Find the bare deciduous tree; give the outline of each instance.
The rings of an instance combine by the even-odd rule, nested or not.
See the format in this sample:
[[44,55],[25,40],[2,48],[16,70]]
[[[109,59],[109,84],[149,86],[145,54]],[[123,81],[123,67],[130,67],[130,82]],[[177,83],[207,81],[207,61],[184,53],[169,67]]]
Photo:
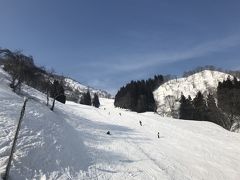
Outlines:
[[11,76],[12,79],[11,80],[10,86],[13,90],[15,93],[18,89],[19,92],[21,90],[21,86],[24,80],[26,79],[28,71],[26,68],[27,61],[28,62],[32,62],[32,57],[28,57],[24,55],[19,51],[13,52],[7,49],[0,49],[0,54],[3,55],[5,60],[7,60],[4,64],[4,69],[8,71],[8,72]]
[[55,72],[53,68],[47,73],[48,75],[46,81],[46,95],[47,101],[46,105],[48,106],[49,105],[49,101],[50,91],[51,86],[54,76],[54,74]]
[[174,96],[170,95],[169,95],[164,98],[165,104],[170,110],[170,115],[173,117],[177,116],[176,115],[176,98]]
[[65,103],[66,99],[66,97],[64,93],[63,82],[64,81],[60,81],[60,82],[56,80],[55,79],[51,88],[51,95],[53,99],[52,105],[50,109],[53,111],[54,109],[56,99],[57,100],[63,103]]

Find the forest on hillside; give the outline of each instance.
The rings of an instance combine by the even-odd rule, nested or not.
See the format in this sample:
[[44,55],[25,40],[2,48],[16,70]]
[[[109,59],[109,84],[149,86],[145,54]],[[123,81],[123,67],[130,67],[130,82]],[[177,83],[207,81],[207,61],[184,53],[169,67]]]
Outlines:
[[[220,70],[222,72],[228,73],[229,75],[228,79],[222,82],[219,82],[216,88],[216,92],[209,91],[207,96],[204,96],[200,90],[195,97],[185,97],[182,92],[182,95],[179,99],[171,98],[171,96],[167,96],[164,98],[169,105],[171,110],[170,114],[174,117],[187,120],[208,121],[215,123],[221,126],[226,129],[231,130],[237,129],[240,125],[240,82],[238,78],[236,78],[240,75],[239,71],[225,71],[221,69],[217,68],[213,66],[206,66],[202,67],[198,67],[193,70],[184,73],[183,77],[187,77],[199,72],[206,70],[216,71]],[[157,103],[153,95],[153,91],[164,83],[168,81],[169,79],[166,80],[163,75],[159,75],[147,80],[132,81],[124,86],[120,88],[115,97],[115,101],[114,103],[116,107],[128,109],[135,111],[139,113],[150,111],[156,112],[157,107]],[[175,109],[175,106],[178,102],[180,105],[178,109]],[[230,78],[230,74],[235,75],[233,79]]]
[[[91,98],[89,91],[82,93],[75,91],[73,91],[70,87],[66,86],[65,81],[64,82],[65,77],[61,75],[57,75],[53,70],[48,70],[44,67],[40,67],[35,64],[32,56],[27,56],[20,51],[12,51],[8,49],[0,49],[0,64],[5,71],[8,72],[11,77],[10,86],[14,92],[20,94],[23,83],[36,89],[45,94],[46,94],[46,104],[49,105],[50,98],[54,99],[51,106],[51,110],[54,110],[55,100],[65,104],[66,100],[75,100],[76,103],[80,99],[79,103],[87,105],[92,105],[98,108],[100,105],[97,92],[96,94],[95,92]],[[65,92],[67,90],[72,92],[68,97]]]
[[[185,97],[183,94],[179,100],[180,106],[176,113],[178,118],[188,120],[209,121],[217,124],[229,130],[233,130],[240,126],[240,82],[238,78],[240,73],[237,71],[228,71],[220,70],[223,72],[228,72],[229,74],[236,75],[232,80],[230,77],[224,81],[219,83],[215,94],[209,93],[206,97],[199,91],[195,97]],[[53,98],[53,103],[51,108],[53,111],[55,100],[65,103],[67,99],[65,92],[64,77],[55,74],[53,70],[49,71],[45,68],[36,66],[32,56],[27,56],[19,51],[11,51],[7,49],[0,49],[0,64],[11,76],[11,81],[10,86],[14,92],[19,93],[23,84],[23,83],[36,89],[45,94],[46,94],[46,103],[49,104],[49,98]],[[170,80],[173,76],[155,75],[154,77],[146,80],[132,81],[119,89],[115,97],[114,105],[117,107],[131,110],[140,113],[148,111],[156,112],[157,107],[157,103],[154,98],[153,91],[164,83]],[[96,107],[100,106],[98,95],[95,92],[92,96],[88,90],[87,92],[75,95],[79,97],[70,96],[71,98],[79,100],[79,104],[92,105]],[[207,69],[215,71],[219,69],[212,66],[207,66],[203,67],[199,67],[191,71],[185,72],[183,76],[189,76],[193,74]]]
[[239,128],[240,126],[240,82],[236,77],[232,80],[229,78],[223,82],[219,82],[217,89],[217,95],[215,98],[213,94],[209,93],[205,99],[203,94],[199,91],[193,100],[189,95],[187,98],[183,95],[181,96],[179,112],[179,118],[188,120],[209,121],[215,123],[223,127],[228,130],[234,130]]
[[158,87],[164,82],[164,76],[160,75],[155,75],[154,78],[150,78],[147,80],[136,81],[132,81],[125,86],[120,88],[115,97],[115,100],[114,105],[117,107],[128,109],[141,113],[141,112],[152,111],[156,112],[156,104],[153,95],[153,91]]

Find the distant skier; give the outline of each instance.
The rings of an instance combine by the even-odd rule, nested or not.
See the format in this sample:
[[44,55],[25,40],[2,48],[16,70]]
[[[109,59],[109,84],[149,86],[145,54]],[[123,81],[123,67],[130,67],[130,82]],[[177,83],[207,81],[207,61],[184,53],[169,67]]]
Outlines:
[[107,133],[107,135],[111,135],[110,131],[107,131],[106,135]]
[[158,134],[158,138],[160,138],[160,133],[158,132],[157,136]]
[[142,126],[142,122],[140,120],[139,122],[140,126]]
[[121,116],[121,113],[118,114]]
[[110,111],[108,114],[110,115]]

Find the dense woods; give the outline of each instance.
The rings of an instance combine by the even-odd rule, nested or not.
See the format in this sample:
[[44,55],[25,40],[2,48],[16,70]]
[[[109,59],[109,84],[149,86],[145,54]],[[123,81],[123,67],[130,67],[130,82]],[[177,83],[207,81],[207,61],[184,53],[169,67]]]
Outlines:
[[[47,71],[44,67],[39,67],[35,65],[34,61],[32,56],[27,56],[22,53],[23,52],[17,51],[14,52],[7,49],[0,49],[0,65],[2,65],[3,69],[8,72],[11,76],[11,81],[10,86],[14,92],[21,94],[21,87],[23,83],[24,83],[46,94],[46,104],[49,105],[49,98],[52,97],[52,104],[50,109],[54,111],[55,102],[56,100],[60,102],[65,104],[66,100],[71,100],[83,104],[91,106],[99,107],[100,105],[98,94],[93,94],[93,100],[91,96],[90,91],[85,92],[80,92],[77,90],[73,90],[65,84],[64,80],[64,76],[61,76],[54,74],[54,70]],[[65,91],[68,90],[68,97],[66,97]]]
[[92,101],[92,105],[97,108],[100,106],[99,98],[97,94],[95,93]]
[[13,52],[7,49],[0,49],[0,53],[1,65],[2,65],[4,70],[8,72],[11,76],[11,81],[10,86],[13,90],[13,91],[17,93],[21,93],[21,89],[22,83],[24,83],[46,94],[47,98],[47,104],[48,106],[49,96],[53,98],[53,103],[51,108],[53,111],[54,105],[56,100],[62,103],[65,103],[66,99],[65,92],[63,86],[63,78],[61,78],[61,76],[54,75],[52,71],[47,72],[44,67],[39,67],[34,64],[34,62],[33,57],[24,55],[24,54],[19,51],[17,51]]
[[91,96],[89,91],[88,91],[82,95],[80,102],[80,104],[89,105],[89,107],[92,103]]
[[91,106],[91,105],[97,108],[99,108],[100,104],[98,95],[95,93],[94,94],[92,99],[89,89],[86,93],[83,93],[80,99],[80,104]]
[[4,70],[6,70],[11,76],[11,82],[10,86],[13,90],[15,92],[20,90],[23,82],[30,86],[34,87],[36,89],[40,90],[41,92],[45,92],[47,87],[49,86],[49,82],[47,82],[44,75],[47,74],[47,73],[44,68],[37,67],[34,63],[34,61],[32,57],[31,56],[27,56],[23,54],[19,51],[13,52],[7,49],[0,49],[1,64],[4,66]]
[[240,114],[240,80],[239,82],[236,77],[232,81],[229,77],[227,80],[219,83],[217,90],[217,97],[218,107],[225,113],[227,121],[229,128],[237,122],[238,125],[240,120],[240,118],[239,120]]
[[201,92],[198,92],[197,96],[192,100],[190,96],[187,98],[183,95],[181,96],[179,114],[180,119],[184,119],[204,121],[209,121],[217,124],[229,130],[236,124],[239,125],[240,109],[240,82],[235,77],[232,81],[229,77],[228,79],[222,82],[219,82],[217,89],[217,96],[215,97],[210,93],[205,99]]
[[156,104],[153,95],[153,91],[158,87],[164,82],[164,77],[161,75],[157,75],[152,79],[137,81],[132,81],[125,86],[120,88],[115,97],[115,100],[114,105],[117,107],[128,109],[141,113],[142,112],[151,111],[155,111],[156,109]]

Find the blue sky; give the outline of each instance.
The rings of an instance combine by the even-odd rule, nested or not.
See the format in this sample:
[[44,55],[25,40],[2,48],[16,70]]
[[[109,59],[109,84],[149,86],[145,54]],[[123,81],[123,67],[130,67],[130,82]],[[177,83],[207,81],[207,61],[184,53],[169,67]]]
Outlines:
[[0,47],[21,50],[26,54],[33,56],[36,64],[45,66],[49,69],[54,68],[56,72],[69,76],[85,84],[106,90],[114,94],[120,87],[131,80],[145,79],[156,74],[169,74],[180,75],[185,71],[201,65],[214,65],[222,68],[235,70],[240,69],[240,1],[236,0],[174,0],[87,0],[83,1],[77,0],[0,0]]

